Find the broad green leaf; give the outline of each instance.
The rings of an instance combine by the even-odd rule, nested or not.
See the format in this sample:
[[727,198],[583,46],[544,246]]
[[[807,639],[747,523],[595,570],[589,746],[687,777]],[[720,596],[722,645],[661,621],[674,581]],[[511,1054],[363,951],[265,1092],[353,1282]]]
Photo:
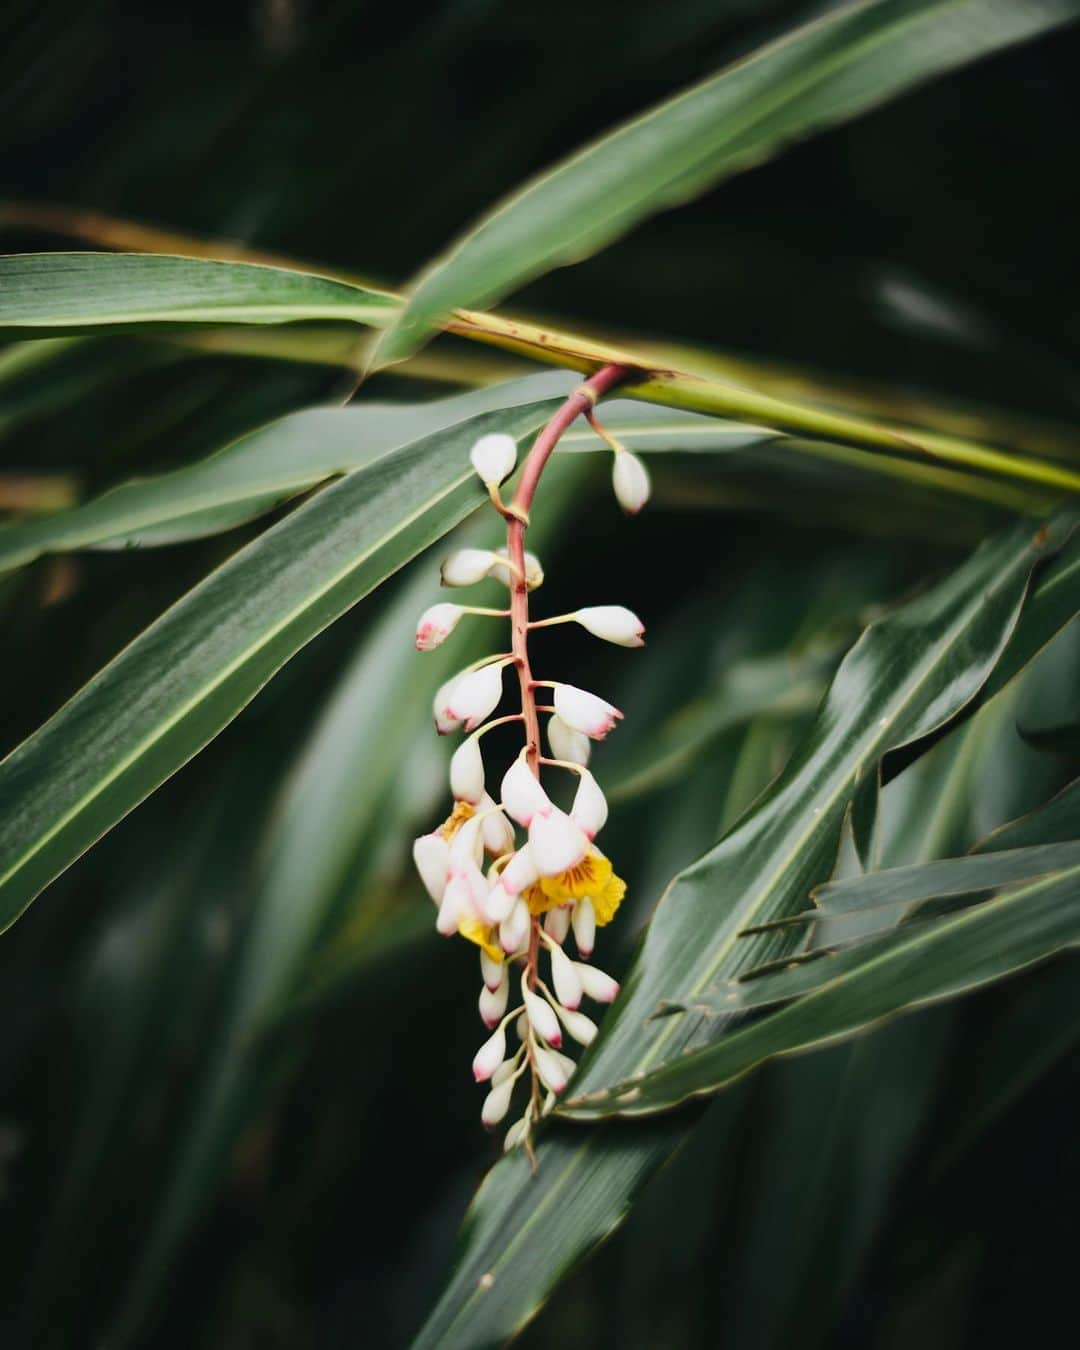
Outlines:
[[1003,825],[978,842],[971,852],[979,854],[1018,849],[1048,843],[1055,843],[1080,838],[1080,779],[1076,779],[1042,807]]
[[0,338],[54,337],[62,333],[115,332],[130,328],[160,328],[230,324],[280,324],[298,320],[338,318],[365,325],[386,323],[399,304],[395,297],[317,275],[251,264],[155,255],[120,255],[101,253],[41,253],[0,257]]
[[628,1115],[662,1110],[688,1098],[714,1091],[772,1056],[799,1052],[850,1035],[883,1018],[929,1003],[954,997],[1014,973],[1080,943],[1080,861],[1075,863],[952,916],[914,921],[895,930],[805,964],[747,982],[745,999],[728,988],[708,993],[694,1005],[692,1017],[726,1017],[731,1010],[760,1007],[789,998],[795,1001],[777,1012],[663,1066],[613,1095]]
[[349,408],[316,408],[291,414],[255,431],[200,462],[172,472],[123,484],[75,508],[40,519],[0,526],[0,573],[21,566],[46,553],[89,548],[125,549],[171,543],[232,528],[313,487],[331,477],[361,469],[389,451],[505,405],[505,399],[540,399],[568,394],[574,386],[570,376],[553,372],[518,382],[423,404],[362,404]]
[[555,267],[579,262],[657,212],[687,202],[738,171],[765,161],[789,143],[869,109],[933,77],[1077,17],[1080,7],[1072,0],[1046,0],[1018,5],[1011,0],[867,0],[834,11],[792,32],[589,145],[510,196],[428,268],[411,287],[407,307],[376,343],[374,363],[382,365],[408,357],[456,308],[488,306],[531,279]]
[[507,389],[505,410],[482,414],[391,453],[334,484],[247,546],[177,603],[118,656],[48,722],[0,764],[0,930],[13,922],[38,892],[149,793],[204,746],[299,649],[396,570],[468,514],[483,497],[467,456],[476,436],[494,428],[521,436],[540,426],[560,400],[528,401],[513,407],[514,391]]
[[[597,1107],[580,1096],[641,1071],[643,1059],[670,1035],[670,1051],[680,1050],[674,1022],[646,1021],[673,989],[700,986],[776,955],[786,946],[784,938],[737,939],[746,924],[800,907],[811,886],[831,873],[845,810],[859,773],[912,730],[947,719],[976,694],[1013,630],[1039,548],[1059,546],[1070,525],[1062,520],[1037,549],[1029,529],[1016,529],[984,544],[960,570],[865,633],[840,668],[817,724],[786,770],[713,850],[674,879],[658,909],[621,994],[577,1073],[574,1100],[560,1111],[592,1119]],[[503,1160],[488,1174],[465,1218],[457,1265],[413,1346],[418,1350],[499,1344],[524,1326],[565,1273],[620,1224],[646,1180],[677,1150],[696,1117],[683,1115],[644,1122],[600,1122],[587,1131],[554,1119],[539,1141],[537,1178],[517,1153]],[[697,1031],[709,1033],[708,1019],[698,1019]]]

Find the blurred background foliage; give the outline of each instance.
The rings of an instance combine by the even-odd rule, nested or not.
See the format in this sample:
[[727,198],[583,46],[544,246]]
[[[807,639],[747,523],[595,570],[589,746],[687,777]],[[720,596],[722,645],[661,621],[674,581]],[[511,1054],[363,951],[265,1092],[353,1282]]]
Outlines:
[[[0,1335],[7,1346],[298,1347],[405,1344],[439,1288],[463,1208],[497,1147],[481,1134],[467,1067],[477,1035],[474,957],[430,932],[430,911],[405,865],[410,837],[438,816],[445,752],[426,731],[431,691],[479,636],[423,660],[410,647],[440,548],[305,648],[225,732],[63,877],[0,943]],[[642,5],[461,1],[380,12],[356,4],[271,0],[235,6],[13,0],[0,62],[3,251],[79,246],[64,229],[41,230],[19,202],[83,208],[306,258],[395,284],[503,192],[594,134],[806,16],[790,2]],[[614,1240],[566,1284],[521,1340],[528,1347],[969,1347],[1043,1333],[1069,1308],[1071,1253],[1057,1233],[1080,1173],[1069,1103],[1078,1085],[1074,956],[954,1005],[925,1011],[823,1052],[770,1067],[719,1096]],[[789,366],[798,381],[887,382],[896,398],[946,397],[1066,424],[1077,416],[1078,265],[1069,172],[1080,150],[1075,81],[1080,35],[1067,29],[964,70],[742,175],[689,209],[660,216],[584,265],[548,274],[514,301],[587,330],[678,339]],[[546,633],[539,658],[628,708],[627,726],[596,758],[617,809],[604,839],[632,884],[625,919],[604,943],[604,964],[619,966],[667,880],[713,842],[784,765],[843,651],[868,618],[959,559],[996,513],[901,495],[893,485],[777,454],[739,460],[669,456],[656,469],[656,506],[627,527],[604,491],[600,464],[569,459],[546,487],[535,519],[552,613],[579,602],[583,578],[599,578],[646,617],[651,645],[637,662]],[[80,494],[198,458],[275,415],[347,394],[342,371],[120,337],[0,351],[0,481],[50,474],[54,491]],[[45,559],[1,581],[3,747],[16,745],[168,604],[257,531],[252,527],[166,549]],[[1080,649],[1074,624],[1024,674],[886,790],[876,846],[879,866],[954,855],[1066,784],[1076,756],[1027,741],[1016,730],[1074,721]],[[767,670],[791,673],[777,704],[726,715],[740,677],[753,688]],[[448,383],[387,373],[362,393],[385,398],[446,394]]]

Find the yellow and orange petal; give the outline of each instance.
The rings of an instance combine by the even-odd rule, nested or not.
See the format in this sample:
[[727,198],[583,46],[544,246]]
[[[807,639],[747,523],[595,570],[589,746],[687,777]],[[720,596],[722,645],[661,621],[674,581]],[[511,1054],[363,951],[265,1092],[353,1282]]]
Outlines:
[[491,959],[500,962],[504,960],[505,955],[497,941],[495,927],[485,923],[473,915],[463,915],[458,922],[458,931],[460,935],[482,948]]
[[603,927],[613,919],[626,892],[626,883],[614,874],[611,862],[597,850],[591,850],[577,865],[555,876],[542,878],[523,892],[531,914],[538,915],[572,901],[588,897],[592,900],[598,925]]

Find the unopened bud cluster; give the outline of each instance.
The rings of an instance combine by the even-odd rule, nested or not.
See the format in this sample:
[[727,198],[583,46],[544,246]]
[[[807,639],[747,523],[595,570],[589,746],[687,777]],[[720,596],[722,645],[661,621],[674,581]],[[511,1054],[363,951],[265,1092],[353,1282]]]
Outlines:
[[[482,436],[472,448],[471,461],[509,525],[506,549],[459,549],[441,564],[443,586],[460,587],[491,578],[511,588],[512,609],[493,610],[444,602],[432,605],[417,622],[416,647],[426,652],[442,644],[466,614],[514,616],[515,650],[486,657],[454,675],[435,694],[433,713],[438,733],[466,732],[450,761],[451,813],[437,829],[413,842],[417,870],[437,908],[436,928],[444,937],[459,934],[479,946],[482,983],[478,1013],[490,1032],[473,1059],[473,1077],[488,1088],[480,1117],[492,1129],[508,1118],[518,1080],[526,1078],[529,1094],[522,1113],[505,1133],[505,1149],[530,1142],[532,1129],[565,1089],[576,1066],[565,1050],[569,1041],[586,1047],[597,1034],[596,1023],[582,1009],[583,1000],[609,1004],[618,994],[618,983],[590,962],[597,928],[612,921],[626,888],[595,841],[609,814],[604,794],[587,766],[592,742],[604,738],[623,715],[602,697],[570,684],[535,680],[529,667],[524,632],[558,623],[576,623],[594,636],[629,648],[643,645],[643,624],[622,605],[591,606],[529,624],[526,595],[544,581],[541,563],[521,544],[527,512],[502,505],[498,487],[516,466],[517,450],[513,438],[500,434]],[[490,780],[480,740],[491,727],[512,721],[523,725],[526,745],[498,780]],[[641,462],[620,447],[615,454],[614,488],[625,510],[638,510],[648,495],[648,477]],[[555,805],[540,779],[541,767],[577,777],[569,811]],[[501,700],[507,667],[517,671],[522,699],[521,711],[491,720]],[[537,712],[534,690],[550,690],[545,756],[536,742]],[[515,564],[510,540],[518,530]]]

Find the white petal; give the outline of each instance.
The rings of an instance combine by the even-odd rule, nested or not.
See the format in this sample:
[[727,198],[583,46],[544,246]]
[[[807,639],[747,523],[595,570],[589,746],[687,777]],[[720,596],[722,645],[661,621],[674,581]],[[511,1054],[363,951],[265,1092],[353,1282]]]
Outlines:
[[578,952],[582,957],[587,958],[592,954],[595,941],[596,920],[594,907],[590,899],[584,898],[575,904],[572,920],[573,931]]
[[441,566],[441,580],[443,585],[449,587],[473,584],[488,576],[496,562],[495,554],[491,551],[472,548],[459,549],[445,559]]
[[485,814],[481,826],[481,830],[485,847],[493,856],[498,857],[513,850],[515,843],[515,837],[513,828],[502,811],[494,809],[495,805],[489,795],[485,793],[479,802],[478,811],[483,813],[491,810],[491,814]]
[[464,722],[466,732],[474,730],[489,716],[501,699],[503,665],[497,660],[463,675],[454,684],[445,708],[449,716]]
[[480,835],[481,823],[478,818],[474,816],[462,824],[451,841],[449,852],[449,864],[451,873],[465,873],[471,864],[474,868],[482,856],[482,843]]
[[637,514],[649,499],[651,487],[649,473],[641,459],[629,451],[621,450],[615,454],[612,479],[615,495],[623,511],[629,514]]
[[523,900],[518,899],[515,903],[509,917],[500,924],[499,931],[500,944],[506,954],[511,955],[522,949],[528,940],[531,920],[531,916],[527,906]]
[[486,919],[492,924],[501,925],[508,919],[516,904],[516,896],[509,893],[499,882],[489,889],[483,906]]
[[603,739],[614,726],[616,721],[622,717],[622,713],[612,705],[591,692],[566,684],[556,684],[554,688],[554,704],[557,715],[570,727],[594,739]]
[[538,1035],[551,1046],[558,1048],[562,1043],[562,1034],[556,1014],[546,1000],[531,990],[525,989],[523,994],[527,1017],[531,1025]]
[[634,613],[624,606],[607,605],[583,608],[576,612],[576,621],[594,635],[609,642],[628,647],[643,647],[644,625]]
[[514,1082],[507,1081],[489,1091],[482,1106],[481,1119],[484,1126],[491,1130],[502,1121],[509,1109],[513,1092]]
[[[526,550],[524,555],[526,582],[527,590],[532,591],[536,589],[543,583],[544,577],[543,568],[537,556],[531,552]],[[509,587],[512,582],[512,575],[505,562],[508,556],[506,548],[502,547],[496,550],[494,566],[491,571],[491,576]],[[499,559],[503,560],[500,564]]]
[[441,900],[447,884],[449,863],[449,844],[436,832],[416,838],[413,845],[413,859],[421,879],[433,901],[437,903]]
[[572,1011],[579,1007],[582,997],[582,984],[573,964],[560,947],[549,950],[555,994],[563,1007]]
[[500,884],[507,894],[515,896],[538,880],[540,874],[530,849],[527,844],[515,853],[501,873]]
[[459,746],[452,756],[450,764],[450,784],[454,799],[467,801],[474,805],[479,802],[484,794],[485,779],[483,758],[478,740],[474,737],[467,737]]
[[563,1023],[570,1036],[581,1045],[588,1046],[596,1036],[598,1029],[595,1023],[585,1014],[577,1011],[564,1011],[562,1018]]
[[500,789],[502,805],[510,817],[526,828],[537,813],[546,814],[552,810],[552,804],[537,778],[530,769],[524,758],[519,756],[509,768],[503,778]]
[[498,1023],[506,1011],[508,996],[509,982],[505,981],[500,987],[493,991],[484,986],[481,990],[479,998],[479,1009],[480,1015],[486,1025],[490,1028],[494,1028]]
[[570,813],[571,819],[582,828],[591,841],[596,835],[606,822],[608,811],[606,800],[593,775],[585,770],[579,777],[579,784]]
[[470,453],[471,463],[485,485],[498,485],[513,471],[517,458],[517,444],[510,435],[503,433],[492,433],[480,437],[474,444]]
[[457,933],[459,918],[471,907],[469,890],[467,884],[459,874],[450,878],[441,900],[437,917],[436,927],[441,936],[450,937]]
[[560,1061],[562,1057],[557,1057],[555,1052],[537,1046],[535,1051],[536,1065],[540,1077],[545,1086],[557,1095],[563,1092],[569,1080],[569,1076]]
[[570,927],[570,912],[567,906],[563,905],[546,911],[544,918],[544,929],[555,942],[561,945],[565,940]]
[[472,1066],[475,1081],[480,1082],[490,1079],[505,1057],[506,1043],[504,1031],[500,1026],[480,1048],[474,1058]]
[[614,979],[598,968],[581,962],[574,962],[574,966],[585,994],[596,1002],[612,1003],[619,993],[619,985]]
[[435,649],[447,638],[456,626],[464,612],[461,606],[446,602],[433,605],[423,612],[417,624],[415,645],[418,651],[429,651]]
[[584,766],[588,764],[591,750],[591,742],[585,734],[570,727],[556,715],[552,715],[547,724],[547,739],[554,758]]
[[456,673],[451,679],[447,681],[437,690],[433,703],[433,712],[436,728],[440,736],[456,730],[461,726],[461,719],[452,716],[448,710],[448,704],[452,693],[461,675]]
[[541,876],[555,876],[576,865],[585,855],[588,850],[589,841],[584,831],[562,811],[555,809],[547,816],[536,815],[529,828],[529,850]]
[[507,976],[507,971],[504,963],[491,957],[485,950],[480,949],[480,960],[482,975],[485,985],[490,989],[496,989]]

